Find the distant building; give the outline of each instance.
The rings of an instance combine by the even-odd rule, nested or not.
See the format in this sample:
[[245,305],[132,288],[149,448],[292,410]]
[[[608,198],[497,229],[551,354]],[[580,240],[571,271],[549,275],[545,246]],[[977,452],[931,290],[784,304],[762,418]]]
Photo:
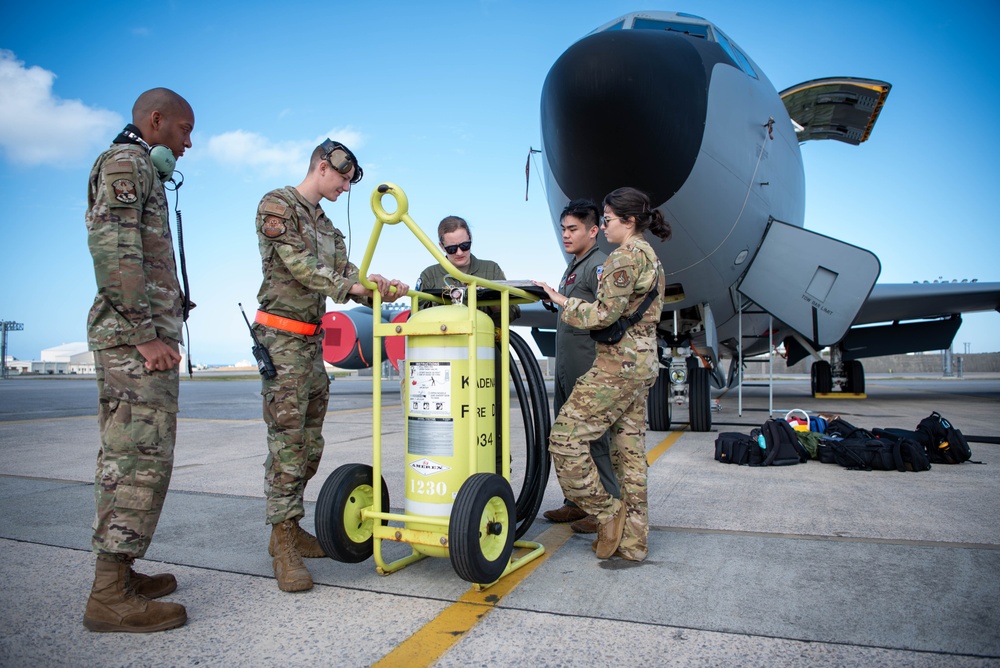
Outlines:
[[[61,345],[41,351],[40,360],[18,360],[8,357],[7,367],[11,373],[22,374],[55,375],[78,374],[92,374],[96,372],[93,353],[85,342],[75,342]],[[182,357],[180,366],[181,370],[186,369],[187,359],[185,350],[182,345],[180,352]]]

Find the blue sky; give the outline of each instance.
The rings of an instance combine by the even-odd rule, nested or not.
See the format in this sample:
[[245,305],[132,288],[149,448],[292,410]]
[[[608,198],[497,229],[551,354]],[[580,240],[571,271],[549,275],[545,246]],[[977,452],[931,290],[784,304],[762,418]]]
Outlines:
[[[869,142],[856,148],[833,141],[803,145],[807,188],[806,227],[872,250],[882,261],[881,283],[950,279],[999,280],[1000,225],[993,201],[999,176],[1000,126],[992,117],[1000,105],[1000,62],[981,28],[1000,24],[1000,5],[994,2],[904,3],[841,2],[830,5],[795,2],[696,1],[678,4],[583,0],[571,3],[536,1],[328,3],[174,2],[5,3],[0,31],[0,181],[3,201],[0,318],[25,323],[24,331],[9,334],[9,354],[36,360],[41,349],[85,339],[85,321],[96,288],[85,234],[86,180],[94,158],[123,126],[138,93],[158,85],[184,94],[196,111],[194,146],[178,164],[186,179],[180,195],[192,296],[198,307],[191,315],[192,359],[198,363],[230,363],[249,358],[250,343],[236,303],[253,308],[261,276],[253,222],[257,202],[268,189],[301,182],[310,150],[327,135],[348,144],[361,158],[366,177],[348,199],[324,207],[336,225],[352,236],[352,259],[359,264],[372,227],[370,192],[381,181],[393,181],[407,192],[412,217],[431,235],[444,215],[463,215],[473,227],[474,253],[499,262],[509,277],[557,281],[565,266],[537,175],[531,177],[531,200],[524,202],[524,165],[529,146],[539,147],[539,94],[548,69],[563,50],[592,29],[631,10],[656,9],[693,12],[716,23],[762,67],[778,90],[815,77],[854,76],[884,79],[894,86]],[[386,231],[371,270],[412,283],[431,259],[399,226]],[[969,314],[955,340],[955,351],[1000,351],[1000,314]]]

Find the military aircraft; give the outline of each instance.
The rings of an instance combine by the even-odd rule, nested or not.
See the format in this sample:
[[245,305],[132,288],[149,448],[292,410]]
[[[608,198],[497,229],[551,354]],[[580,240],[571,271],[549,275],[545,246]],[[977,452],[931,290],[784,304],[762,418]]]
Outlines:
[[[864,393],[863,357],[949,348],[965,312],[1000,310],[1000,283],[875,284],[881,269],[878,258],[865,249],[803,229],[805,184],[800,142],[830,138],[857,146],[868,139],[892,86],[886,82],[855,78],[818,79],[777,92],[760,67],[712,22],[690,14],[654,11],[629,13],[602,26],[569,47],[550,68],[541,93],[542,156],[547,199],[558,242],[560,213],[571,198],[588,197],[597,202],[618,186],[630,185],[645,191],[673,227],[670,241],[651,240],[665,268],[668,286],[658,332],[662,369],[648,400],[651,429],[669,430],[673,406],[688,405],[690,429],[703,432],[712,428],[710,386],[721,388],[739,382],[742,360],[783,343],[789,365],[812,356],[812,393]],[[543,354],[552,354],[554,316],[539,306],[525,305],[517,325],[530,326]],[[725,355],[732,359],[728,375],[721,370]],[[818,354],[829,347],[829,362]]]

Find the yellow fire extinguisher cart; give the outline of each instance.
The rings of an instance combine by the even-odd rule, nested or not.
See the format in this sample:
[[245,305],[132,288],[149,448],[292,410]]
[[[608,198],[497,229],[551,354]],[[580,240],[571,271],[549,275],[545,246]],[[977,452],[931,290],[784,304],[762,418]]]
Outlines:
[[[382,362],[381,337],[406,335],[406,357],[400,367],[403,380],[402,398],[406,437],[404,514],[390,512],[388,490],[382,475],[381,426],[381,387],[377,374],[373,387],[373,465],[349,464],[340,467],[325,481],[317,503],[316,534],[328,555],[342,562],[357,563],[373,555],[379,574],[389,574],[428,556],[449,558],[457,574],[481,589],[542,555],[545,548],[537,542],[515,540],[516,508],[510,481],[510,453],[495,450],[509,447],[510,417],[505,407],[497,421],[498,392],[509,393],[509,304],[537,301],[535,297],[519,289],[468,275],[455,269],[434,242],[409,218],[406,194],[397,186],[386,182],[373,190],[371,204],[377,220],[359,272],[364,283],[372,256],[383,226],[402,222],[455,279],[468,285],[468,304],[447,304],[442,297],[410,290],[408,297],[440,302],[442,306],[421,311],[413,309],[407,323],[373,323],[372,367],[378,375]],[[498,290],[501,315],[498,348],[493,320],[477,309],[477,286]],[[411,545],[411,555],[389,562],[382,557],[382,542],[387,540]],[[395,211],[389,214],[381,203],[385,195],[395,198]],[[373,313],[381,311],[381,295],[374,289]],[[381,493],[375,493],[375,481],[380,481]]]

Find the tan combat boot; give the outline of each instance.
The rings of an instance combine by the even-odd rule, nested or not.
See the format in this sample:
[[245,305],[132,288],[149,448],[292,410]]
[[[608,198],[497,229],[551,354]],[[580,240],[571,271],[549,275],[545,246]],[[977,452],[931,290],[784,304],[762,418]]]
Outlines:
[[[295,546],[301,557],[310,558],[318,558],[327,556],[319,544],[317,538],[300,527],[297,520],[290,520],[294,522]],[[272,531],[271,538],[269,542],[269,555],[273,557],[276,555],[277,547],[277,534]]]
[[176,590],[177,584],[175,576],[169,573],[157,574],[151,576],[136,572],[132,568],[132,560],[129,561],[129,582],[133,591],[141,596],[150,599],[156,599],[168,595]]
[[620,502],[618,512],[611,518],[602,523],[598,523],[598,535],[597,542],[594,549],[599,559],[607,559],[614,555],[618,548],[622,538],[624,529],[627,511],[625,505]]
[[295,520],[289,519],[278,524],[272,525],[271,543],[274,547],[273,569],[280,590],[288,592],[304,591],[312,588],[313,582],[310,573],[304,564],[296,546],[295,540],[297,524]]
[[175,628],[184,624],[187,618],[184,606],[174,603],[152,601],[135,593],[129,582],[129,559],[107,559],[98,557],[96,565],[95,578],[90,596],[87,602],[83,623],[88,630],[100,632],[121,632],[142,633],[160,631]]

